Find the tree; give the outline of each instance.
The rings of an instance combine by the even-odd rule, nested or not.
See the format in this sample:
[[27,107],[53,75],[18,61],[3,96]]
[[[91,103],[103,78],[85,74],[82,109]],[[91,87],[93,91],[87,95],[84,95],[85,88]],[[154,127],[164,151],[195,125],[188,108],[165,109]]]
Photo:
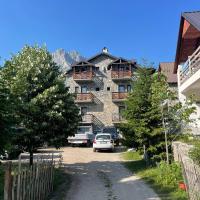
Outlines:
[[11,136],[12,138],[12,126],[14,123],[13,112],[13,108],[14,108],[12,100],[11,95],[8,88],[4,82],[3,81],[1,75],[1,68],[0,71],[0,154],[3,154],[5,150],[6,149],[8,148],[10,141]]
[[[121,128],[124,134],[125,140],[129,140],[129,142],[131,138],[131,143],[135,145],[136,148],[141,149],[143,148],[143,145],[148,145],[149,141],[149,137],[151,133],[150,125],[149,124],[149,120],[146,116],[149,111],[149,107],[151,106],[150,90],[151,86],[152,79],[151,81],[151,76],[153,72],[153,69],[149,68],[150,69],[144,68],[139,68],[136,73],[137,74],[137,78],[133,81],[133,86],[134,90],[130,93],[127,99],[126,104],[127,108],[124,114],[126,118],[128,123],[123,124]],[[127,131],[123,131],[123,129],[127,129]]]
[[[171,142],[178,134],[181,130],[181,127],[186,124],[187,124],[192,121],[190,117],[190,116],[195,110],[196,109],[192,106],[192,102],[191,99],[186,100],[185,104],[180,103],[177,99],[177,92],[171,89],[170,88],[166,80],[166,78],[163,74],[159,73],[155,73],[153,76],[153,79],[151,87],[151,110],[152,114],[151,115],[154,119],[157,115],[157,121],[160,127],[162,127],[162,132],[164,136],[165,153],[166,151],[165,157],[168,164],[169,162],[169,147],[171,146]],[[156,128],[154,126],[153,131],[156,131]]]
[[46,143],[56,146],[57,148],[60,147],[64,139],[68,136],[74,134],[80,120],[79,111],[78,107],[75,104],[72,94],[68,93],[68,89],[65,87],[64,82],[65,78],[59,71],[58,67],[52,60],[51,54],[47,50],[45,47],[32,46],[25,46],[19,53],[6,62],[2,72],[3,79],[7,81],[10,92],[15,98],[17,125],[17,132],[15,135],[14,143],[18,145],[21,150],[30,152],[30,163],[32,166],[33,160],[33,152],[37,150],[37,148],[42,146]]
[[194,112],[194,108],[190,106],[187,102],[183,105],[178,101],[176,96],[173,91],[171,91],[164,75],[156,73],[150,68],[139,68],[137,71],[137,78],[133,82],[133,86],[134,90],[130,93],[126,102],[127,108],[124,114],[125,118],[127,119],[127,123],[124,123],[120,128],[123,132],[126,143],[131,144],[141,151],[145,148],[146,156],[152,161],[159,161],[164,159],[169,160],[169,156],[168,149],[173,139],[177,134],[180,130],[181,125],[189,122],[191,113]]

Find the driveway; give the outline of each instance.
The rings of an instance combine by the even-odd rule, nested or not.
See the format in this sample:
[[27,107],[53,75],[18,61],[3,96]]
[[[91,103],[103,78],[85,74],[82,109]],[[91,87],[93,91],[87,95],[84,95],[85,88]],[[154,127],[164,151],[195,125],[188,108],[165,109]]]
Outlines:
[[121,158],[120,159],[121,152],[110,153],[108,152],[93,152],[91,148],[80,148],[76,147],[74,148],[69,147],[61,149],[65,152],[63,152],[63,161],[66,168],[68,172],[72,174],[72,183],[70,188],[67,194],[66,200],[159,200],[158,196],[156,195],[154,191],[150,188],[141,180],[136,176],[131,173],[123,166]]

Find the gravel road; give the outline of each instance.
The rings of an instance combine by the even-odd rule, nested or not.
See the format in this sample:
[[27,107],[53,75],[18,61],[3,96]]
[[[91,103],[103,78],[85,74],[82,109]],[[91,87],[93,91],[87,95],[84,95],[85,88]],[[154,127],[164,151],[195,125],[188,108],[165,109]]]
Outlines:
[[91,148],[74,148],[69,147],[65,148],[62,148],[63,152],[63,161],[67,171],[72,174],[72,183],[70,188],[67,194],[66,200],[159,200],[158,196],[154,192],[154,191],[150,188],[141,180],[136,176],[131,173],[123,166],[122,161],[120,157],[121,153],[119,152],[112,153],[106,152],[93,152]]

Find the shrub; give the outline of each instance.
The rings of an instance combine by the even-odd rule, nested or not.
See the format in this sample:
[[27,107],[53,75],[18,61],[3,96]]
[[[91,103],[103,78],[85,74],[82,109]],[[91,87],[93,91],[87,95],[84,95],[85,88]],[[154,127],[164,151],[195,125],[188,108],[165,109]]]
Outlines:
[[194,148],[191,149],[189,153],[190,158],[198,165],[200,166],[200,143],[196,143],[194,147]]

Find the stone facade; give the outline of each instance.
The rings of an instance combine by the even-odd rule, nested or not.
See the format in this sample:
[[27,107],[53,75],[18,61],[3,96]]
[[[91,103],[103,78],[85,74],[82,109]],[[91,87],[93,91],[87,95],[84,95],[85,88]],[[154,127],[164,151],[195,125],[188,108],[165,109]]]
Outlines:
[[112,97],[112,92],[118,92],[119,85],[124,85],[125,91],[123,92],[127,92],[127,85],[129,88],[131,84],[130,80],[125,80],[121,79],[117,81],[112,81],[111,73],[112,69],[108,69],[108,65],[117,59],[115,57],[105,53],[102,53],[88,61],[93,64],[98,70],[95,71],[95,75],[92,81],[78,81],[74,80],[73,75],[73,70],[67,74],[66,85],[69,89],[69,92],[74,93],[81,93],[81,87],[86,87],[88,93],[91,92],[94,97],[94,101],[89,103],[85,102],[77,103],[81,110],[84,107],[86,114],[90,114],[94,117],[94,121],[91,125],[94,133],[100,132],[103,128],[110,127],[115,127],[115,124],[113,122],[113,114],[119,114],[119,106],[124,106],[124,101],[117,102],[113,102]]

